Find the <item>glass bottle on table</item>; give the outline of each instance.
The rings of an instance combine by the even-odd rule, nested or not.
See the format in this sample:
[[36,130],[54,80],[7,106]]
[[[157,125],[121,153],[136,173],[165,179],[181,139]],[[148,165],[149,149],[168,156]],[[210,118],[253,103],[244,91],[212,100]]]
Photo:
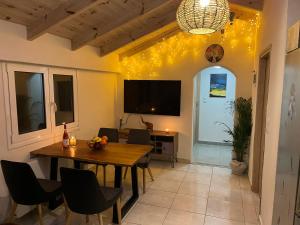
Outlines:
[[63,147],[64,148],[68,148],[69,146],[69,135],[67,131],[66,123],[63,123],[64,128],[63,139],[62,143]]

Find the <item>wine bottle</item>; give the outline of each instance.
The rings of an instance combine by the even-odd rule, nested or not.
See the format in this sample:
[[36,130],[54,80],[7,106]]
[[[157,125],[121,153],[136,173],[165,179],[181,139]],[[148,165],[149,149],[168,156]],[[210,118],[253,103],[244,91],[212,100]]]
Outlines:
[[68,148],[69,146],[69,136],[67,130],[66,123],[63,123],[64,127],[63,140],[62,142],[63,148]]

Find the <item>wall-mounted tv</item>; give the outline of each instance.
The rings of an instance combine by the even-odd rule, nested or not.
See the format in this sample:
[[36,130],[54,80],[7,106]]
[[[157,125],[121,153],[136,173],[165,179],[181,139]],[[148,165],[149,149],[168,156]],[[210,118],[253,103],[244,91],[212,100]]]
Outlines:
[[145,114],[162,115],[180,116],[181,90],[181,81],[155,80],[124,80],[124,112],[127,113]]

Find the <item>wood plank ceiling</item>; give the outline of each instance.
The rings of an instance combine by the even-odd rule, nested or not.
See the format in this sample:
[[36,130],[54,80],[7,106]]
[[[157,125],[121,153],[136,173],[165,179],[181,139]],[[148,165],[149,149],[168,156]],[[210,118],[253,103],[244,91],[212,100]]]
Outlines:
[[[32,41],[45,33],[49,33],[70,39],[72,43],[72,50],[76,50],[85,45],[91,45],[100,48],[100,52],[101,56],[108,54],[138,39],[163,27],[172,24],[176,19],[176,12],[181,0],[0,0],[0,19],[27,26],[27,38]],[[231,3],[237,4],[258,10],[262,10],[263,0],[230,0]]]

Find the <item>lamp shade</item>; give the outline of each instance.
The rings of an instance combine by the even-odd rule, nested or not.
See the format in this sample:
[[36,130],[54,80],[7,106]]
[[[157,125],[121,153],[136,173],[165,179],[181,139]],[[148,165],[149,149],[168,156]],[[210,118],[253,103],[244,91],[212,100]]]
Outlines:
[[230,13],[228,0],[183,0],[180,5],[177,11],[177,20],[180,28],[185,31],[194,34],[207,34],[222,30],[225,26],[229,19]]

